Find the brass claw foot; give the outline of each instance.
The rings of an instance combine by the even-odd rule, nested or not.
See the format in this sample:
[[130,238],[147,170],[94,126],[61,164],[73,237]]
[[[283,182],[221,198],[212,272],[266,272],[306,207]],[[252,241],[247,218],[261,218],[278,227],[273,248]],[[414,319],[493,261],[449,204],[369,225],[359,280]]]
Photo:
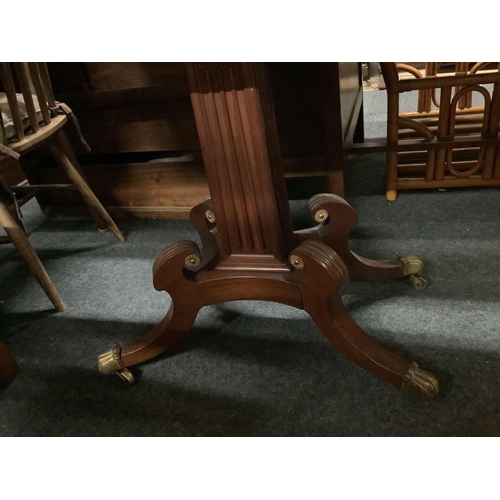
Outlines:
[[98,358],[97,365],[99,370],[101,374],[105,375],[113,373],[121,370],[125,368],[122,360],[121,359],[121,346],[115,345],[112,349],[101,354]]
[[419,368],[416,362],[411,362],[403,378],[402,389],[416,396],[419,399],[427,401],[437,397],[439,390],[439,384],[437,379],[430,373]]
[[415,256],[404,256],[398,255],[398,260],[402,262],[404,266],[404,276],[409,276],[409,279],[415,288],[425,288],[428,284],[428,278],[422,274],[424,268],[424,264],[421,259]]
[[121,348],[119,345],[115,345],[112,349],[103,353],[98,358],[97,365],[101,374],[105,375],[113,373],[117,374],[120,379],[128,383],[134,383],[135,379],[131,372],[125,367],[121,358]]

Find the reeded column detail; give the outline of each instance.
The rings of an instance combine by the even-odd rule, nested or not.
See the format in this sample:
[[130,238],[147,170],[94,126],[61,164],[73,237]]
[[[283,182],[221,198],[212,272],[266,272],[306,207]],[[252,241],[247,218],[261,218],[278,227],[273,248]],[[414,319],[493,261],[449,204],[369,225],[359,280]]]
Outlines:
[[277,133],[265,63],[187,63],[186,68],[193,106],[219,233],[222,256],[224,260],[261,262],[263,266],[284,263],[289,250],[293,235],[283,172],[281,166]]

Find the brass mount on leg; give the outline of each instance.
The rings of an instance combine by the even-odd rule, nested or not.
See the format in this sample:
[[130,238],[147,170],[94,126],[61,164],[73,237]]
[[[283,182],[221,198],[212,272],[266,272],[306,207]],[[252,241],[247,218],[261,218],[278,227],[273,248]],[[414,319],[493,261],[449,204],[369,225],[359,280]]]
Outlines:
[[97,365],[101,374],[105,375],[113,373],[117,374],[123,381],[130,383],[134,383],[135,379],[131,372],[125,367],[121,357],[121,346],[115,345],[112,349],[103,353],[98,358]]
[[422,260],[415,256],[403,256],[399,255],[397,258],[403,263],[404,267],[404,276],[408,276],[410,281],[414,286],[416,288],[424,288],[428,285],[428,280],[423,274],[424,264]]
[[439,391],[439,384],[437,379],[430,373],[419,368],[416,362],[411,362],[403,378],[402,388],[420,399],[428,401],[436,398]]
[[213,210],[206,210],[205,212],[205,216],[208,222],[212,223],[212,224],[216,222],[215,214],[214,214]]
[[406,276],[423,273],[424,265],[422,260],[415,256],[404,256],[398,255],[397,259],[404,263],[404,275]]

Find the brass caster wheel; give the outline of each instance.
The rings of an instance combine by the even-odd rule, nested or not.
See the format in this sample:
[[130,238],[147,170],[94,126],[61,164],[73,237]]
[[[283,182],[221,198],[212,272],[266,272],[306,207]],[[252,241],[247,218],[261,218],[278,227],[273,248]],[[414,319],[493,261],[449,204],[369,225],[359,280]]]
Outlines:
[[427,287],[428,283],[428,279],[424,276],[420,274],[416,274],[409,276],[409,279],[415,288],[420,289]]
[[121,380],[125,382],[125,383],[132,384],[136,381],[132,373],[126,368],[122,369],[122,370],[115,372]]

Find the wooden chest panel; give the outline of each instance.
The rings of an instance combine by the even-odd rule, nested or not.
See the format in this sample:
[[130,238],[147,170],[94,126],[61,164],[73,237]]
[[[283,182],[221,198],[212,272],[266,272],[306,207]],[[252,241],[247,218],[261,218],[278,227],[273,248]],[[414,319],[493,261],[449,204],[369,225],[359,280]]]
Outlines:
[[[80,157],[84,171],[97,195],[109,211],[120,216],[161,217],[187,217],[191,207],[209,198],[204,169],[200,162],[161,163],[158,158],[198,153],[200,147],[183,63],[112,63],[48,63],[56,98],[69,105],[77,116],[82,132],[92,151],[88,153],[74,140],[75,148]],[[282,159],[286,176],[298,177],[325,175],[330,167],[325,160],[325,149],[330,146],[342,156],[342,133],[336,133],[330,144],[325,143],[323,107],[318,63],[268,63]],[[77,193],[49,191],[37,197],[45,213],[83,211],[83,205]],[[347,76],[344,83],[347,100],[343,109],[343,122],[349,119],[347,114],[353,110],[348,97],[354,95],[353,66],[344,68],[341,78]],[[31,178],[41,183],[56,183],[59,173],[53,165],[44,164]]]

